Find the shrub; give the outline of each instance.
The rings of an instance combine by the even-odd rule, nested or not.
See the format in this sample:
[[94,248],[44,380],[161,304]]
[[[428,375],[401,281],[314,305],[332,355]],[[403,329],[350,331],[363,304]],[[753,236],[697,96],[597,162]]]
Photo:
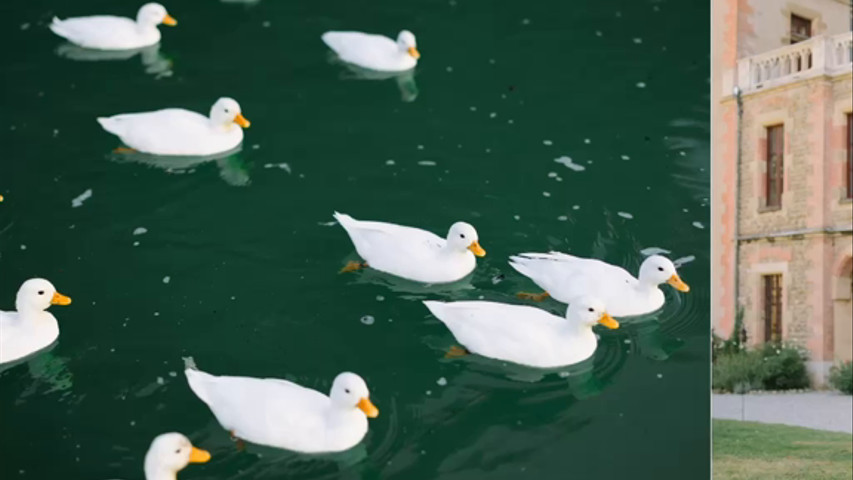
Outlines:
[[765,390],[783,390],[808,388],[810,384],[809,376],[806,367],[807,353],[800,347],[793,345],[781,343],[766,343],[759,349],[764,365],[764,371],[762,377],[763,386]]
[[743,393],[762,388],[763,363],[760,355],[752,351],[743,351],[738,353],[718,355],[713,367],[712,385],[714,389],[734,393]]
[[719,353],[713,367],[713,389],[737,393],[745,393],[752,390],[782,390],[808,388],[810,383],[806,366],[807,354],[803,349],[794,345],[775,343],[768,343],[754,349],[741,351],[736,353]]
[[829,384],[834,388],[849,395],[853,393],[853,362],[848,361],[848,362],[837,364],[830,369]]

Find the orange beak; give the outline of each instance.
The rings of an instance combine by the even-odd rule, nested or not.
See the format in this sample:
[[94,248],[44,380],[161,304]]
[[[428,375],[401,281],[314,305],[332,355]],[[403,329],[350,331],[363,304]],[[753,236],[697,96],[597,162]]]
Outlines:
[[1,203],[4,199],[4,198],[1,194],[0,196],[0,201]]
[[375,418],[378,416],[379,412],[376,406],[370,401],[368,397],[364,397],[358,402],[357,407],[364,412],[367,417],[371,418]]
[[610,329],[619,329],[619,323],[615,320],[608,314],[605,311],[599,319],[598,322],[606,327]]
[[486,255],[486,251],[482,248],[478,242],[479,241],[474,241],[469,245],[468,249],[472,252],[478,257],[482,257]]
[[408,50],[409,55],[416,59],[419,59],[421,55],[420,54],[418,50],[414,47],[409,47]]
[[669,284],[678,290],[682,292],[689,292],[690,288],[687,284],[683,282],[681,278],[677,274],[673,274],[667,282]]
[[206,463],[211,459],[211,455],[208,451],[197,448],[193,446],[191,449],[189,460],[190,463]]
[[168,26],[176,26],[178,22],[175,18],[170,15],[166,14],[162,20],[161,23],[162,23]]
[[234,117],[233,122],[237,124],[243,128],[247,128],[249,127],[251,123],[240,113],[239,113]]
[[68,297],[61,294],[57,292],[55,292],[52,298],[50,303],[53,305],[67,305],[71,304],[72,300]]

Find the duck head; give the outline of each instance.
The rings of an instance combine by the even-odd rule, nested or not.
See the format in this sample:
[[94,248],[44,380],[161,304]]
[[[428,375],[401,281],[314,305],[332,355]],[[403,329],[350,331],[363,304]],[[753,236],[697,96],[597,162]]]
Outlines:
[[233,124],[236,124],[243,128],[249,128],[250,122],[242,115],[240,106],[233,98],[224,97],[217,100],[211,109],[210,114],[211,122],[216,126],[229,127]]
[[142,6],[138,12],[136,21],[138,25],[149,27],[156,27],[157,25],[164,24],[169,26],[173,26],[177,25],[177,20],[168,14],[168,13],[164,6],[158,3],[149,3]]
[[486,255],[486,251],[481,247],[478,241],[478,236],[477,232],[473,226],[465,222],[457,222],[452,225],[449,231],[446,239],[448,248],[454,251],[465,252],[463,251],[468,250],[478,257],[482,257]]
[[16,308],[19,312],[34,311],[43,311],[52,305],[68,305],[72,302],[70,298],[57,292],[52,283],[47,280],[40,278],[34,278],[24,282],[17,293],[16,302]]
[[416,60],[420,58],[420,54],[417,49],[415,37],[413,33],[407,30],[402,30],[398,35],[396,42],[401,51],[406,53]]
[[369,399],[369,391],[365,382],[359,375],[349,372],[343,372],[336,377],[334,381],[329,395],[332,403],[336,407],[342,409],[360,409],[368,418],[374,418],[378,416],[379,412]]
[[210,460],[211,456],[209,452],[194,447],[188,438],[178,432],[160,434],[153,441],[145,457],[144,465],[146,480],[174,479],[179,471],[183,469],[190,463],[204,463]]
[[615,329],[619,328],[619,323],[610,316],[606,311],[604,303],[600,300],[596,298],[588,296],[581,296],[571,302],[567,310],[567,319],[571,322],[590,328],[597,324],[601,324],[610,329]]
[[640,282],[652,285],[658,285],[666,282],[681,292],[687,292],[691,289],[677,274],[675,265],[668,258],[658,255],[651,255],[642,264],[640,268],[639,277]]

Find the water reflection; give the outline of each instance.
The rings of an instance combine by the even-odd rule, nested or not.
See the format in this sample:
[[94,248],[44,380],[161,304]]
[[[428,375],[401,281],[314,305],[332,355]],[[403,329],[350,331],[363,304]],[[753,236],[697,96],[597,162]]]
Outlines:
[[26,369],[32,381],[17,395],[16,404],[20,405],[28,397],[34,395],[43,395],[58,392],[69,392],[73,384],[73,377],[68,367],[68,358],[55,356],[50,352],[58,344],[58,340],[51,345],[25,358],[0,366],[0,376],[16,367],[26,365]]
[[413,102],[417,97],[419,93],[417,85],[414,78],[414,69],[402,72],[384,72],[367,69],[341,60],[333,52],[330,56],[330,63],[340,64],[346,67],[347,71],[341,73],[341,79],[368,80],[384,80],[393,79],[397,85],[403,102]]
[[163,170],[171,174],[193,174],[199,166],[209,162],[215,162],[219,169],[219,175],[228,184],[234,186],[247,186],[250,182],[250,176],[240,154],[242,147],[238,147],[237,149],[218,154],[206,156],[161,156],[132,151],[115,151],[108,155],[109,160],[119,163],[139,163]]
[[[476,289],[472,283],[473,273],[458,281],[444,284],[426,284],[404,279],[369,268],[356,272],[343,274],[352,276],[352,282],[358,284],[367,284],[380,285],[394,292],[405,294],[401,298],[412,300],[421,300],[438,296],[447,299],[463,299],[469,297],[464,293]],[[356,256],[351,260],[358,260]]]
[[136,49],[120,50],[100,50],[84,48],[70,43],[65,43],[56,48],[56,54],[64,58],[79,61],[119,61],[126,60],[138,55],[147,74],[154,75],[157,79],[172,76],[173,61],[159,52],[160,45],[158,44]]

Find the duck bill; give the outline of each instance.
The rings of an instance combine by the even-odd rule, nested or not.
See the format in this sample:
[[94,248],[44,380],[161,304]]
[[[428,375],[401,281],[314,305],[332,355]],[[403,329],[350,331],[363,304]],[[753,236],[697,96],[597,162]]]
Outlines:
[[247,128],[249,127],[251,123],[240,113],[234,117],[233,122],[237,124],[241,127],[243,128]]
[[673,274],[669,279],[667,283],[672,286],[676,289],[682,292],[689,292],[690,288],[677,274]]
[[170,15],[166,14],[168,15],[165,15],[161,23],[166,25],[169,26],[176,26],[178,22],[175,18]]
[[619,323],[608,314],[604,313],[599,319],[598,322],[606,327],[610,329],[619,329]]
[[68,297],[61,294],[57,292],[55,292],[52,298],[50,303],[53,305],[67,305],[71,304],[72,300]]
[[413,57],[415,59],[419,59],[421,55],[420,54],[418,50],[414,47],[409,47],[408,50],[409,55]]
[[189,460],[190,463],[206,463],[211,459],[211,455],[208,451],[197,448],[193,446],[191,449]]
[[367,417],[371,418],[375,418],[378,416],[379,412],[376,406],[370,401],[368,397],[364,397],[358,402],[357,406]]
[[479,241],[474,241],[469,245],[468,249],[475,255],[479,257],[482,257],[486,255],[486,251],[482,248],[478,242]]

